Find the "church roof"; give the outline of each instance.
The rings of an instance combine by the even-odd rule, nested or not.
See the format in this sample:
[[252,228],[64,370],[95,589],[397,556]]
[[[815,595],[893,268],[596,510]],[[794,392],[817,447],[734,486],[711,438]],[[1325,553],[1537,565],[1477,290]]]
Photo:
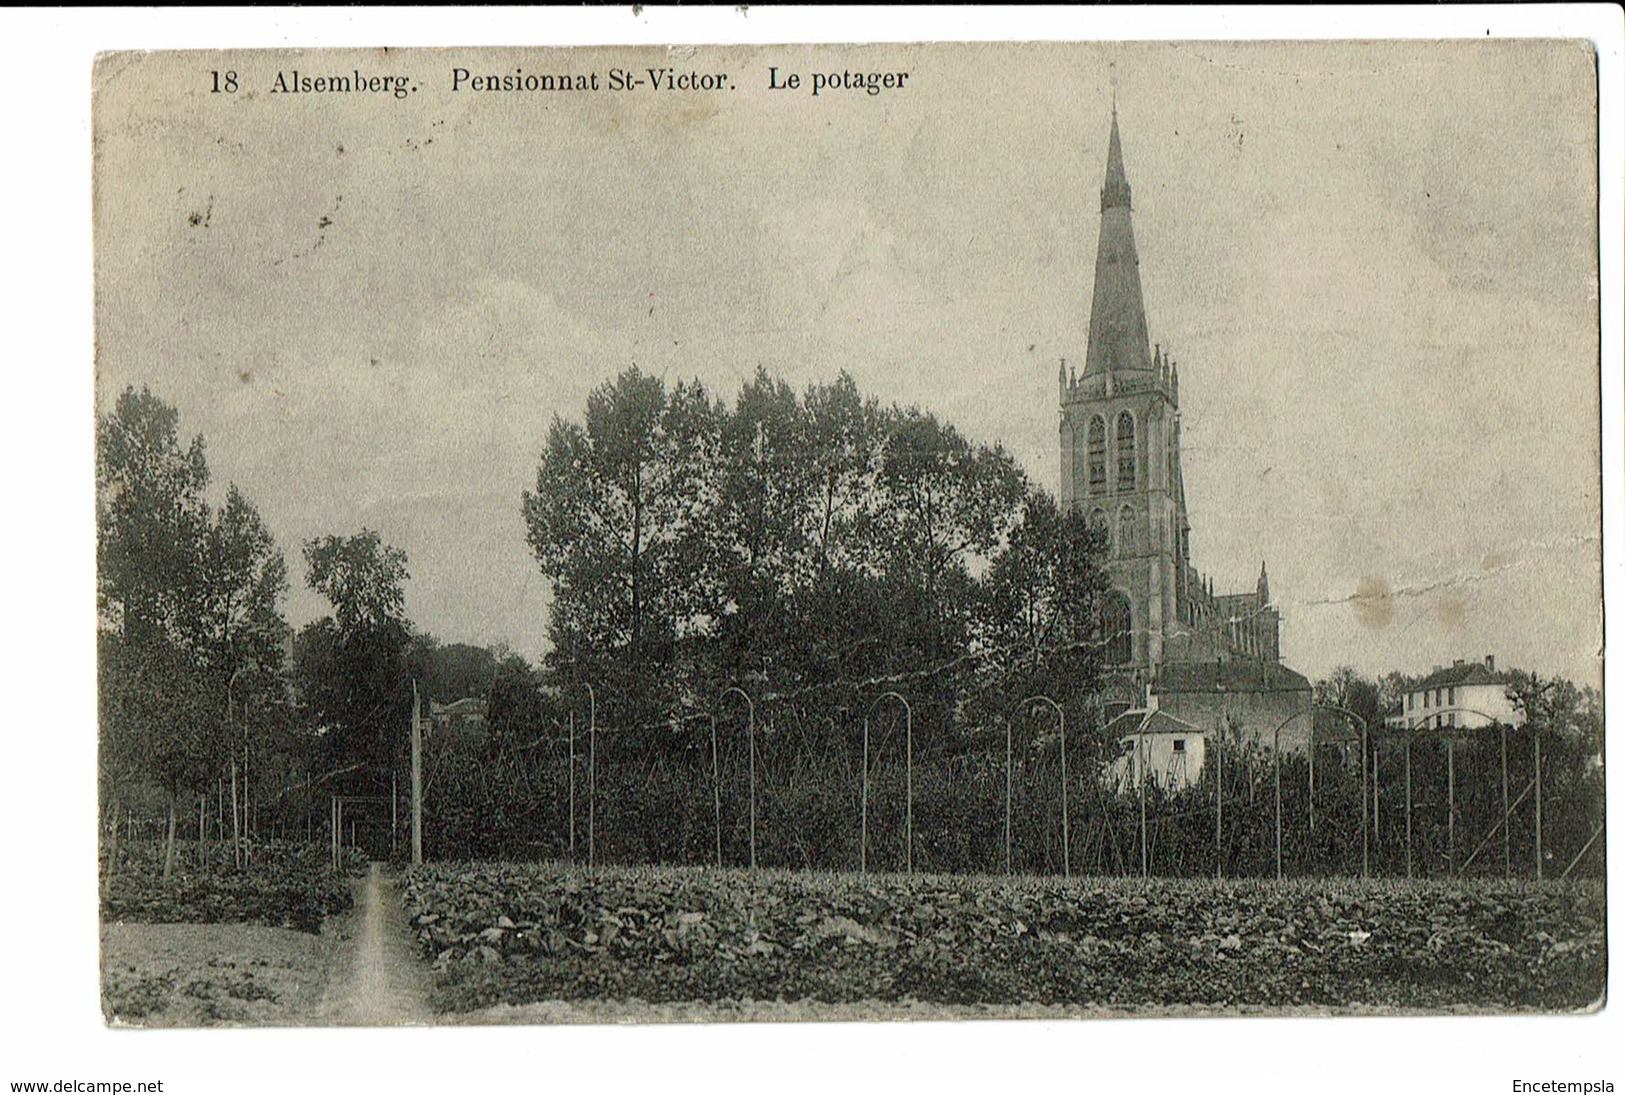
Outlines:
[[1306,677],[1279,663],[1248,658],[1236,658],[1221,661],[1168,663],[1159,667],[1151,689],[1158,694],[1229,691],[1280,691],[1297,692],[1312,691],[1312,686]]
[[1104,184],[1101,190],[1101,222],[1084,375],[1110,371],[1150,371],[1153,367],[1131,213],[1131,190],[1126,177],[1116,112],[1114,107]]

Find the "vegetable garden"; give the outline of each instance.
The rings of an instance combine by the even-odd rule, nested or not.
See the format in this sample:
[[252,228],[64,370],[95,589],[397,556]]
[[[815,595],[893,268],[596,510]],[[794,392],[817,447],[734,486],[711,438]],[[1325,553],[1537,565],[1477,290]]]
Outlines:
[[346,849],[344,873],[334,871],[324,848],[295,842],[270,842],[254,846],[246,864],[235,863],[230,847],[224,843],[207,846],[177,864],[168,882],[163,878],[164,844],[153,841],[128,843],[104,851],[102,858],[103,893],[101,907],[104,921],[126,920],[153,923],[253,923],[317,933],[326,917],[348,910],[354,904],[347,875],[364,868],[364,859],[353,849]]
[[634,999],[652,1003],[689,1000],[919,1001],[946,1004],[1058,1004],[1129,1010],[1190,1008],[1376,1007],[1399,1012],[1458,1010],[1573,1010],[1600,1005],[1605,979],[1603,888],[1595,883],[1232,882],[829,873],[668,868],[611,868],[589,873],[565,865],[428,864],[410,871],[404,902],[424,957],[437,969],[436,1007],[451,1012],[545,1000]]

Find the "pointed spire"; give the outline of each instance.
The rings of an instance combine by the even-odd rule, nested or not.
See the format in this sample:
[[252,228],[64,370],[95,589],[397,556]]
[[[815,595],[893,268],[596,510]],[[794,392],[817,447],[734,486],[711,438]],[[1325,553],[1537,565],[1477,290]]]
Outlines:
[[1124,165],[1115,99],[1114,97],[1105,179],[1101,194],[1101,212],[1111,208],[1131,209],[1131,189],[1127,180]]
[[1269,587],[1266,562],[1261,561],[1261,569],[1257,587],[1258,598],[1261,605],[1266,605],[1270,604]]
[[1131,196],[1124,163],[1116,110],[1114,103],[1104,184],[1101,189],[1101,219],[1084,375],[1100,372],[1149,371],[1155,369],[1148,334],[1131,215]]

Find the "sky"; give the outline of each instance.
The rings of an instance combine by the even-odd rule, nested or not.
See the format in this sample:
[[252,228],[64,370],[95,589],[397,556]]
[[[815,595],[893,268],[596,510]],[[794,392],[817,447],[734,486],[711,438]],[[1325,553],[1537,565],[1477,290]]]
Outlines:
[[[520,504],[553,416],[580,419],[588,392],[629,365],[731,395],[760,364],[800,388],[848,370],[867,394],[932,410],[977,440],[1004,443],[1034,480],[1054,490],[1058,476],[1056,363],[1082,362],[1112,97],[1116,92],[1151,336],[1180,363],[1184,473],[1194,560],[1222,592],[1251,588],[1263,560],[1282,618],[1282,659],[1313,679],[1344,663],[1372,673],[1479,657],[1599,683],[1601,631],[1595,80],[1585,44],[1502,40],[1446,43],[1134,44],[366,52],[295,55],[123,55],[104,61],[95,78],[97,400],[104,408],[125,384],[145,385],[180,409],[182,431],[205,436],[219,495],[233,482],[257,505],[291,562],[290,623],[304,624],[327,606],[303,586],[299,545],[311,536],[373,528],[410,555],[409,615],[442,640],[504,644],[534,659],[546,650],[548,587],[525,543]],[[456,66],[494,73],[675,67],[728,73],[732,91],[453,94]],[[276,73],[350,71],[409,75],[418,90],[406,97],[269,95]],[[832,95],[768,89],[768,71],[909,71],[905,90]],[[240,93],[209,94],[210,73],[231,63]]]

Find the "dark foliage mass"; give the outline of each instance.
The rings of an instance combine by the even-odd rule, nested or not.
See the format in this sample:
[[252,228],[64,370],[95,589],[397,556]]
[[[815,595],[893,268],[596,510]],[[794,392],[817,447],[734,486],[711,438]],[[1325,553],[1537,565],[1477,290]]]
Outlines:
[[854,702],[858,691],[908,679],[921,700],[950,712],[961,699],[963,681],[949,679],[966,658],[1005,676],[1039,670],[1052,650],[1088,645],[1102,579],[1098,539],[1031,486],[1002,449],[973,443],[929,414],[865,401],[848,376],[798,395],[762,371],[729,408],[695,383],[673,387],[632,369],[591,395],[583,424],[555,420],[524,510],[530,545],[552,586],[550,671],[559,688],[579,693],[583,682],[595,683],[606,720],[630,734],[679,710],[715,707],[731,685],[833,705]]
[[1403,1012],[1460,1008],[1568,1010],[1600,1005],[1605,975],[1602,892],[1594,883],[1559,887],[1493,882],[1466,888],[1428,884],[1344,883],[1237,884],[835,875],[614,869],[590,876],[556,867],[468,864],[418,868],[410,875],[405,903],[424,953],[438,968],[437,1003],[447,1011],[551,999],[917,1001],[948,1003],[1056,1003],[1132,1009],[1148,1007],[1380,1007]]
[[[1030,799],[1054,800],[1059,790],[1059,725],[1023,708],[1023,699],[1044,692],[1065,706],[1072,729],[1067,761],[1098,769],[1105,756],[1098,738],[1099,603],[1105,584],[1101,537],[1028,482],[1001,447],[976,444],[927,413],[865,400],[847,375],[799,394],[760,371],[729,407],[695,383],[671,387],[632,368],[591,395],[583,423],[555,420],[524,513],[531,546],[552,587],[551,652],[544,670],[552,722],[481,757],[444,758],[449,779],[485,806],[436,834],[446,855],[503,849],[560,852],[585,842],[585,805],[573,841],[568,818],[571,719],[576,740],[576,798],[596,810],[591,838],[613,860],[697,862],[717,856],[716,798],[721,790],[724,860],[748,857],[751,729],[755,729],[758,858],[783,865],[834,866],[855,863],[867,719],[873,847],[880,863],[900,854],[909,765],[923,825],[935,833],[917,853],[945,870],[980,867],[1003,834],[1004,722],[1017,722],[1019,782]],[[1056,865],[1059,851],[1023,810],[1023,863]],[[497,806],[523,787],[524,809]]]
[[[270,842],[256,847],[252,862],[238,867],[227,848],[214,848],[200,859],[189,855],[167,883],[163,877],[164,850],[155,843],[126,844],[103,857],[102,917],[108,921],[127,920],[156,923],[255,923],[316,933],[324,918],[353,907],[351,888],[345,876],[333,870],[325,849],[300,843]],[[351,854],[345,862],[351,873],[365,867],[359,854]]]

